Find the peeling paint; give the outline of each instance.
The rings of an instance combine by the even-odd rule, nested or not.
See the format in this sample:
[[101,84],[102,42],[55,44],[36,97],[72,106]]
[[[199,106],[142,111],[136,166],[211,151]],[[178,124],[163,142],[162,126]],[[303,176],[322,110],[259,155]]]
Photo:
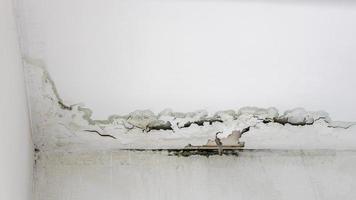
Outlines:
[[205,110],[185,113],[175,112],[170,109],[164,110],[157,115],[149,110],[138,110],[126,115],[120,115],[114,114],[103,120],[93,119],[92,115],[93,111],[82,104],[76,104],[68,105],[65,100],[61,99],[54,82],[46,69],[45,64],[42,60],[24,57],[25,70],[28,77],[27,81],[30,91],[29,99],[31,107],[31,117],[34,129],[33,134],[36,149],[50,151],[54,149],[63,150],[72,150],[89,148],[160,148],[164,147],[171,148],[184,148],[187,144],[198,145],[205,145],[209,139],[213,139],[215,133],[221,131],[218,139],[228,138],[232,131],[240,131],[241,135],[264,126],[275,124],[297,126],[314,126],[318,122],[325,124],[324,128],[338,128],[349,129],[356,123],[338,122],[333,122],[327,113],[322,111],[312,112],[299,108],[286,111],[283,115],[279,115],[278,110],[274,108],[243,107],[237,111],[231,110],[219,111],[211,115]]
[[191,126],[193,124],[197,124],[199,126],[204,126],[206,124],[212,125],[212,124],[217,122],[221,123],[225,122],[223,120],[214,118],[203,118],[205,119],[200,119],[196,121],[191,122],[189,121],[185,123],[184,124],[181,128],[187,128]]

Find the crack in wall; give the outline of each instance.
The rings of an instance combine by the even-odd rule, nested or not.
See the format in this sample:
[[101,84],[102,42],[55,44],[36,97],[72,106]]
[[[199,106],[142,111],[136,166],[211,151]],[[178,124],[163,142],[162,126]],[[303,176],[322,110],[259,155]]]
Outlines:
[[330,128],[335,128],[348,129],[356,125],[356,122],[344,122],[334,121],[328,124],[329,129]]
[[102,137],[109,137],[115,139],[117,138],[109,134],[103,134],[96,130],[83,130],[89,132],[96,133]]

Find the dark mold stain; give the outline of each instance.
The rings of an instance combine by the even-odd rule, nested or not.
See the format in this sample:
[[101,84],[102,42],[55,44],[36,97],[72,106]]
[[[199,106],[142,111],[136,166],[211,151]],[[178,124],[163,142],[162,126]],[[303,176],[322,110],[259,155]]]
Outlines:
[[211,125],[216,122],[223,123],[224,121],[220,119],[214,118],[204,118],[206,119],[201,119],[196,121],[190,122],[190,121],[184,124],[183,127],[180,128],[187,128],[191,126],[193,124],[195,124],[199,126],[204,126],[204,122],[205,124],[206,122],[210,124],[208,125]]
[[72,106],[69,106],[63,103],[62,101],[58,100],[57,102],[61,109],[66,110],[70,110],[71,111],[72,110]]
[[[129,151],[148,152],[167,152],[168,154],[168,156],[187,157],[192,156],[204,156],[208,158],[208,157],[213,156],[219,156],[219,150],[217,149],[198,149],[200,150],[192,149],[124,149]],[[230,156],[237,156],[240,154],[238,153],[243,151],[244,150],[240,149],[224,149],[221,155]]]
[[220,156],[224,155],[229,156],[238,156],[240,150],[234,150],[224,149],[220,154],[218,149],[210,150],[201,150],[203,149],[197,150],[190,150],[182,149],[180,150],[167,150],[169,156],[173,156],[184,157],[195,156],[195,155],[208,157],[211,156]]

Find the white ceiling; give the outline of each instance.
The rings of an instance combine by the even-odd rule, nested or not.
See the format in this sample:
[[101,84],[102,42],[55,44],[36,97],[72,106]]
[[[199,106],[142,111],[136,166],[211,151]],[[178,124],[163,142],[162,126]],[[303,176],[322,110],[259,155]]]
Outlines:
[[282,109],[302,106],[312,110],[326,109],[335,120],[356,120],[356,108],[355,78],[356,70],[356,5],[351,2],[334,3],[320,1],[279,3],[275,1],[266,2],[228,1],[195,1],[173,0],[168,1],[150,0],[146,1],[128,0],[60,0],[18,0],[17,4],[22,46],[24,56],[43,60],[56,85],[61,96],[66,102],[73,103],[83,102],[93,110],[95,118],[105,118],[112,113],[125,114],[136,109],[151,109],[157,112],[167,107],[182,111],[189,111],[204,108],[211,110],[228,109],[251,105],[264,107],[273,106]]

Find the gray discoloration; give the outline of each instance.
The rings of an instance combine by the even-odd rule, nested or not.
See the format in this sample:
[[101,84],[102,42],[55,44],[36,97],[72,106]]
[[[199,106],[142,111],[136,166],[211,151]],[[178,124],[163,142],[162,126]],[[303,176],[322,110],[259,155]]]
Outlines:
[[155,121],[148,124],[146,128],[146,131],[149,132],[152,130],[170,130],[174,132],[171,122],[167,121],[159,120],[157,121]]

